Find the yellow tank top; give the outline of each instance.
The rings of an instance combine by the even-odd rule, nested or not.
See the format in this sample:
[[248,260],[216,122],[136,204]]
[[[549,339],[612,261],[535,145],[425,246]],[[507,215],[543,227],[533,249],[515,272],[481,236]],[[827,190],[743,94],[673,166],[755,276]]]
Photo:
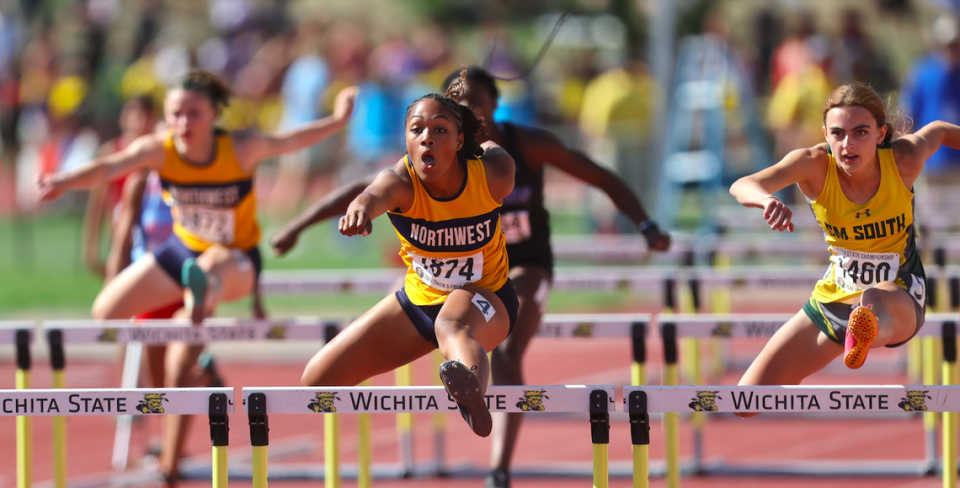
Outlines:
[[[812,295],[815,300],[826,303],[847,300],[858,296],[865,290],[883,281],[893,281],[906,289],[902,276],[908,273],[924,278],[924,271],[917,252],[914,224],[914,193],[902,181],[891,149],[887,146],[878,149],[881,177],[878,192],[866,204],[855,204],[849,201],[840,187],[837,164],[833,154],[829,154],[829,164],[822,192],[816,199],[808,201],[823,232],[831,254],[831,263],[823,279],[819,280]],[[908,284],[916,281],[907,279]]]
[[248,250],[258,245],[261,233],[256,217],[256,205],[252,175],[242,169],[234,154],[232,139],[228,132],[216,131],[216,151],[213,160],[206,164],[197,164],[186,161],[176,152],[172,134],[165,141],[165,161],[159,172],[165,201],[172,207],[173,231],[187,248],[201,253],[215,243]]
[[450,199],[438,199],[429,195],[411,165],[408,156],[404,160],[414,188],[414,202],[409,210],[403,213],[387,212],[401,242],[400,254],[408,269],[405,280],[405,292],[415,305],[431,305],[443,303],[450,292],[469,285],[497,291],[505,284],[508,276],[508,263],[504,237],[500,228],[500,205],[490,194],[486,179],[484,164],[478,159],[471,158],[462,163],[465,167],[465,180],[460,192]]

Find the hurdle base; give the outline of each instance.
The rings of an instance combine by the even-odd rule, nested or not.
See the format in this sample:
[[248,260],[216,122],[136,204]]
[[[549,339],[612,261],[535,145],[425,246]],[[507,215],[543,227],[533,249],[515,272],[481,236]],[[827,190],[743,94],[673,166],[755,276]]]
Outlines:
[[[687,461],[681,465],[681,473],[685,476],[773,476],[842,477],[862,476],[869,477],[896,476],[913,477],[938,475],[941,471],[940,464],[922,460],[912,461],[880,461],[874,460],[852,461],[776,461],[745,463],[726,463],[721,460],[712,460],[700,466],[695,466]],[[654,475],[653,469],[650,475]]]
[[[689,460],[681,463],[681,473],[684,477],[695,476],[755,476],[762,477],[797,476],[812,477],[893,476],[914,477],[939,475],[942,466],[925,461],[778,461],[747,463],[727,463],[720,459],[709,459],[698,466]],[[487,477],[491,469],[466,463],[446,466],[442,472],[436,463],[421,463],[414,466],[413,471],[396,462],[396,464],[374,464],[371,468],[371,476],[376,479],[392,479],[437,477],[481,479]],[[592,462],[571,462],[531,465],[518,464],[511,471],[511,478],[589,478],[593,476]],[[310,463],[287,464],[279,463],[270,466],[269,478],[276,481],[313,480],[324,480],[325,470],[322,463]],[[633,478],[633,464],[627,461],[610,461],[608,475],[612,478]],[[208,480],[211,474],[210,466],[193,466],[180,472],[183,480]],[[227,470],[231,480],[252,480],[252,465],[232,465]],[[649,466],[649,476],[663,478],[666,473],[665,461],[652,461]],[[358,469],[355,464],[341,465],[341,479],[357,479]]]
[[[450,468],[441,471],[435,463],[426,463],[415,465],[412,469],[399,463],[394,464],[375,464],[371,466],[370,472],[373,479],[394,479],[421,478],[439,476],[449,476]],[[269,468],[269,477],[270,481],[313,480],[323,480],[325,476],[325,468],[322,462],[308,464],[304,463],[288,464],[283,463],[271,464]],[[181,469],[181,479],[188,480],[207,480],[211,475],[211,466],[195,466],[188,470]],[[228,475],[231,480],[252,480],[252,465],[246,464],[235,464],[228,467]],[[356,480],[358,476],[358,467],[354,464],[343,464],[340,468],[340,479]]]

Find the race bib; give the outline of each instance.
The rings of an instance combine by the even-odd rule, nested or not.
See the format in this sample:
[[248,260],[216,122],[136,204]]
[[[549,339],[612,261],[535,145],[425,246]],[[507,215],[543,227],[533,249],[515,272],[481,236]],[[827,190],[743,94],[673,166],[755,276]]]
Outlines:
[[222,209],[210,207],[194,206],[184,206],[179,207],[181,225],[188,231],[207,242],[214,243],[228,244],[234,242],[235,228],[235,216],[232,209]]
[[414,253],[407,253],[411,258],[411,264],[418,277],[427,285],[442,290],[455,290],[479,281],[482,277],[483,265],[483,252],[467,256],[455,257],[427,257],[418,255]]
[[832,247],[835,255],[830,258],[833,263],[833,282],[846,292],[853,293],[870,288],[883,281],[892,281],[896,279],[899,269],[899,263],[900,257],[898,253],[872,253],[852,251],[837,247]]
[[523,210],[519,211],[514,211],[506,212],[501,214],[500,224],[506,240],[506,244],[516,244],[528,240],[531,236],[531,230],[528,211]]

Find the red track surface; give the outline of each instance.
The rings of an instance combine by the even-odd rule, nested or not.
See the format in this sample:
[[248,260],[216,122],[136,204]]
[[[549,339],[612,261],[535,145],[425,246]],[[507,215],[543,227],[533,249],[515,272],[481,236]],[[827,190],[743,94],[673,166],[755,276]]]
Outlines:
[[[779,460],[919,460],[923,458],[923,436],[920,418],[876,419],[776,418],[763,416],[748,420],[726,417],[710,417],[704,433],[706,459],[739,462]],[[623,384],[628,381],[630,355],[627,340],[536,340],[527,357],[527,384]],[[581,418],[539,418],[526,421],[517,452],[516,465],[547,463],[589,463],[592,453],[587,422]],[[109,475],[115,421],[112,417],[73,417],[68,420],[69,475],[77,482],[96,474]],[[693,477],[683,479],[682,486],[795,487],[941,487],[939,478],[751,478]],[[319,416],[270,416],[272,453],[298,446],[304,449],[270,463],[277,467],[292,463],[323,463],[323,422]],[[221,364],[225,379],[240,392],[241,386],[287,386],[297,384],[303,364],[268,364],[260,366],[249,364]],[[458,416],[448,415],[447,460],[450,465],[470,463],[481,467],[489,461],[489,440],[476,438]],[[67,377],[68,387],[90,388],[115,386],[118,374],[114,365],[98,363],[69,363]],[[34,481],[41,482],[51,479],[51,435],[49,418],[34,418]],[[373,446],[376,463],[397,463],[397,449],[394,419],[389,415],[374,416]],[[14,418],[0,418],[0,488],[16,485]],[[853,372],[837,376],[818,374],[808,384],[886,384],[907,382],[904,376],[880,376]],[[626,418],[619,414],[612,420],[610,458],[614,463],[630,460],[629,429]],[[418,479],[402,481],[377,479],[374,486],[393,487],[482,487],[480,479]],[[427,461],[433,457],[432,418],[423,414],[416,417],[415,453],[418,460]],[[249,452],[248,430],[242,413],[231,416],[231,459],[236,462]],[[199,458],[210,453],[206,419],[198,418],[188,442],[188,456]],[[344,463],[356,462],[355,419],[343,415],[341,456]],[[157,419],[150,419],[135,429],[131,457],[140,458],[149,439],[160,431]],[[588,486],[588,479],[538,479],[515,479],[514,487]],[[415,383],[432,384],[436,372],[427,358],[415,364]],[[653,422],[651,457],[655,461],[662,459],[662,431],[659,422]],[[738,358],[751,358],[763,343],[737,343],[731,352]],[[49,387],[48,366],[37,364],[33,387]],[[691,452],[690,422],[684,422],[681,445],[685,458]],[[0,367],[0,388],[12,388],[12,366]],[[649,365],[661,364],[661,357],[655,343],[650,344]],[[392,375],[375,378],[375,385],[392,385]],[[318,482],[275,482],[288,486],[317,486]],[[632,486],[629,479],[612,479],[611,487]],[[893,351],[879,351],[871,359],[881,361]],[[659,367],[650,366],[649,378],[659,378]],[[210,486],[205,482],[185,482],[184,486]],[[724,376],[723,383],[736,382],[736,375]],[[664,486],[663,479],[654,479],[651,486]],[[232,481],[231,486],[248,486],[249,482]]]

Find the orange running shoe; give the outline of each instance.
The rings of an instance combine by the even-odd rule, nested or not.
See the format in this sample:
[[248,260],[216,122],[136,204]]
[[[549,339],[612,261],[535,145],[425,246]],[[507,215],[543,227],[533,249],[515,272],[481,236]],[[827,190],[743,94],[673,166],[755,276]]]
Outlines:
[[872,310],[872,305],[862,306],[855,307],[851,312],[845,337],[844,351],[844,362],[849,369],[858,369],[864,364],[871,344],[878,336],[878,321]]

